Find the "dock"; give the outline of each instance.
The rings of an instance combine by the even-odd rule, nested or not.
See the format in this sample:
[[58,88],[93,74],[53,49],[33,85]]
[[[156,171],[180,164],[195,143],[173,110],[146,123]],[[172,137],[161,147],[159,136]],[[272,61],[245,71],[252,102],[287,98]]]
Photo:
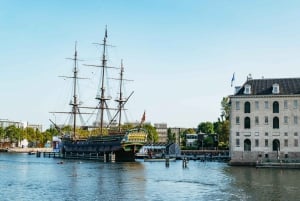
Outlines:
[[176,159],[180,159],[187,158],[188,160],[192,160],[209,161],[213,161],[228,162],[230,159],[229,151],[227,150],[181,150],[181,155],[176,157],[178,158]]

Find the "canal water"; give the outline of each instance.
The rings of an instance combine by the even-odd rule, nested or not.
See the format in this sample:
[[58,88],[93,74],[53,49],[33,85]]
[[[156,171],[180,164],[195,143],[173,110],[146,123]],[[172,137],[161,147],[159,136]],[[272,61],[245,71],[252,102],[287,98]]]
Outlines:
[[182,168],[182,161],[170,162],[169,167],[166,167],[164,162],[146,162],[140,161],[129,163],[107,163],[91,161],[82,161],[64,160],[62,164],[60,159],[46,158],[38,158],[34,155],[22,154],[0,153],[0,200],[5,201],[17,200],[20,201],[39,200],[44,201],[64,200],[68,201],[127,200],[153,201],[164,200],[203,200],[207,201],[212,200],[257,200],[261,201],[278,200],[300,200],[300,170],[263,169],[259,169],[248,167],[231,167],[224,163],[212,162],[189,161],[187,168]]

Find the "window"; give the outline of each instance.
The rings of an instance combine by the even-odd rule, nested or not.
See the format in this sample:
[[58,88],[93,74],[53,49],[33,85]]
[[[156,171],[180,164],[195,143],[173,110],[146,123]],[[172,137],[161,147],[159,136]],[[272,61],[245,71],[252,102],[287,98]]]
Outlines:
[[257,101],[255,101],[255,109],[258,110],[259,110],[259,102]]
[[244,94],[251,94],[251,85],[247,84],[245,85]]
[[240,136],[239,132],[236,132],[236,136]]
[[284,124],[288,124],[288,116],[284,116]]
[[274,85],[273,83],[273,88],[272,93],[275,94],[279,94],[279,84],[275,83]]
[[265,139],[265,147],[266,147],[270,146],[268,144],[268,139]]
[[273,129],[279,129],[279,118],[278,117],[274,117],[273,120]]
[[284,109],[288,109],[288,101],[286,100],[284,100]]
[[244,122],[244,128],[246,129],[250,129],[250,118],[249,117],[245,117]]
[[240,117],[238,115],[236,118],[236,124],[240,124]]
[[236,139],[236,146],[239,147],[240,145],[240,139]]
[[274,103],[273,101],[273,113],[279,113],[279,104],[276,100]]
[[257,115],[255,118],[255,124],[258,125],[259,123],[259,117]]
[[265,116],[265,122],[264,120],[265,124],[268,124],[268,116]]
[[288,147],[288,139],[285,139],[284,142],[284,146],[287,147]]
[[236,110],[240,110],[240,102],[238,101],[236,101]]
[[285,131],[284,136],[288,136],[288,133],[286,132]]
[[298,107],[298,101],[296,100],[294,100],[294,109],[297,109]]
[[296,116],[294,116],[294,124],[298,124],[298,117]]
[[297,147],[298,147],[298,139],[294,139],[294,146]]
[[244,151],[251,151],[251,141],[249,139],[245,139],[244,142]]
[[266,131],[265,136],[268,136],[268,132],[267,133]]
[[294,136],[298,136],[298,133],[296,132],[295,131]]
[[264,102],[265,108],[266,109],[270,108],[269,107],[269,105],[268,101],[266,101]]
[[259,147],[259,139],[255,139],[255,147]]
[[250,113],[250,108],[251,110],[250,106],[250,102],[246,101],[248,102],[245,102],[244,107],[244,112],[246,113]]

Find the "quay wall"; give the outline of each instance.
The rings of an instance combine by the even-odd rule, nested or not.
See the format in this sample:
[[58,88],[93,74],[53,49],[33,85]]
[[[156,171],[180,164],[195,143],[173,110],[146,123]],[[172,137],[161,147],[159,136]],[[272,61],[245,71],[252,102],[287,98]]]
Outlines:
[[53,150],[53,148],[8,148],[7,151],[8,152],[22,153],[35,152],[52,152]]

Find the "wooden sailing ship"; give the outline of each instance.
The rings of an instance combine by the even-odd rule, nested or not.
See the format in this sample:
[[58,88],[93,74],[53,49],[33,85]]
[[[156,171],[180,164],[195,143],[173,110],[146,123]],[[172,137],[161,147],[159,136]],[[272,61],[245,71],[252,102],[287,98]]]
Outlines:
[[[96,98],[98,101],[98,107],[84,107],[80,105],[77,99],[76,88],[78,79],[83,79],[78,77],[78,67],[77,50],[75,45],[75,52],[73,60],[74,64],[73,76],[69,77],[64,77],[73,79],[73,99],[70,104],[72,108],[71,112],[67,112],[72,115],[73,123],[72,129],[73,129],[72,133],[67,135],[67,134],[62,133],[62,141],[60,149],[63,158],[84,159],[93,159],[107,161],[115,161],[119,162],[126,161],[135,161],[135,154],[137,153],[147,140],[147,131],[140,126],[145,121],[145,113],[144,113],[140,124],[135,128],[123,131],[121,125],[122,124],[121,119],[124,106],[127,102],[133,93],[133,92],[126,98],[123,97],[122,86],[125,80],[123,77],[124,71],[123,62],[121,62],[120,74],[120,78],[116,79],[120,82],[119,87],[119,96],[116,101],[119,105],[115,110],[115,114],[109,122],[105,124],[104,121],[104,112],[111,109],[107,102],[110,98],[107,97],[105,93],[105,88],[106,70],[113,67],[107,66],[106,52],[107,46],[107,29],[106,29],[102,45],[103,47],[103,51],[101,65],[85,65],[99,68],[101,69],[100,90],[99,94]],[[83,114],[80,110],[81,108],[97,110],[100,118],[99,122],[93,126],[85,126],[85,129],[93,129],[98,131],[97,135],[89,137],[85,139],[79,139],[76,132],[77,124],[77,116]],[[118,120],[117,127],[112,125],[116,122],[118,116]],[[98,128],[94,126],[98,124]],[[57,125],[54,126],[59,129]],[[65,112],[58,112],[61,113],[67,113]],[[53,124],[55,123],[50,120]]]

